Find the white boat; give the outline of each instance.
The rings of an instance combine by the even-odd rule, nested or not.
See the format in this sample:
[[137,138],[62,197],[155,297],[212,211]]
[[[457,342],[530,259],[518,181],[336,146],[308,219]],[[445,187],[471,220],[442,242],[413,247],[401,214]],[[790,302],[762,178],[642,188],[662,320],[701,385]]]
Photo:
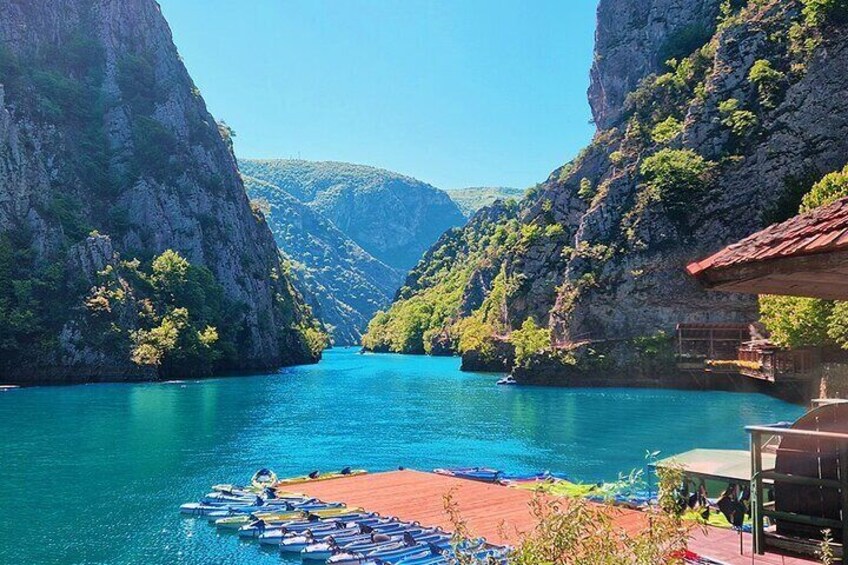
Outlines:
[[519,384],[517,382],[512,375],[508,375],[504,377],[497,381],[497,385],[515,385]]

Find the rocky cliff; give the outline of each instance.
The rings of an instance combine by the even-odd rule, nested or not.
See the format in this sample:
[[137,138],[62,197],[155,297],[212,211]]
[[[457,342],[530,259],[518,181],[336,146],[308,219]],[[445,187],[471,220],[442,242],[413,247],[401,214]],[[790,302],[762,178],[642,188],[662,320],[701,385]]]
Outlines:
[[274,240],[261,215],[252,214],[230,147],[182,64],[158,5],[154,0],[8,0],[0,3],[0,236],[0,371],[3,379],[32,381],[151,377],[168,369],[179,371],[203,357],[203,372],[265,368],[314,360],[318,350],[308,339],[315,330],[311,314],[283,272]]
[[[438,316],[430,316],[412,341],[448,333],[456,350],[476,352],[497,342],[537,343],[540,335],[549,344],[546,352],[516,351],[521,374],[531,381],[533,371],[564,376],[600,370],[612,375],[632,365],[634,357],[664,356],[670,344],[667,339],[678,322],[739,322],[757,319],[756,303],[752,297],[705,293],[683,273],[684,264],[795,212],[800,198],[821,175],[841,167],[848,161],[848,108],[844,108],[848,57],[848,12],[843,4],[794,0],[743,2],[701,2],[683,0],[623,1],[601,0],[598,10],[597,46],[590,95],[598,131],[593,141],[575,160],[556,170],[521,202],[516,223],[498,222],[505,244],[487,247],[474,264],[451,260],[443,241],[427,255],[440,264],[438,277],[418,277],[412,296],[402,296],[388,312],[373,319],[371,337],[378,336],[431,289],[449,284],[464,291]],[[483,296],[487,314],[462,309],[470,296]],[[457,239],[477,237],[471,224]],[[437,305],[429,302],[416,310],[437,311]],[[492,278],[492,266],[501,268]]]

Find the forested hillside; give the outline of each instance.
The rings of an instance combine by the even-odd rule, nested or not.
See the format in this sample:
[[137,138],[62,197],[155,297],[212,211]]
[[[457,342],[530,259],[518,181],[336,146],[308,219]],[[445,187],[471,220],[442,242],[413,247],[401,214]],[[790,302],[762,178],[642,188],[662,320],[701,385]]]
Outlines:
[[493,218],[494,225],[474,221],[428,251],[425,263],[414,269],[394,306],[373,318],[364,342],[369,348],[411,352],[432,350],[436,344],[478,359],[497,352],[499,360],[515,353],[516,375],[526,382],[564,382],[596,371],[628,367],[631,373],[671,353],[669,337],[679,322],[749,322],[759,317],[753,297],[706,293],[684,273],[685,264],[797,211],[801,198],[818,179],[848,163],[848,106],[843,94],[848,84],[848,6],[844,2],[811,0],[696,1],[692,0],[600,0],[590,100],[598,130],[593,141],[577,158],[555,171],[524,198],[513,215]]
[[402,273],[377,260],[349,238],[319,213],[275,185],[245,175],[245,186],[253,203],[265,216],[279,247],[290,260],[298,287],[302,289],[308,302],[330,332],[335,343],[341,345],[358,344],[370,318],[375,312],[389,304],[402,281]]
[[519,199],[523,196],[524,191],[520,189],[504,187],[468,187],[470,188],[454,189],[446,191],[450,197],[457,204],[464,215],[469,218],[476,212],[482,208],[494,204],[496,200]]
[[316,162],[296,160],[240,160],[240,166],[244,174],[269,183],[287,192],[329,220],[340,230],[375,258],[390,266],[404,271],[413,267],[428,248],[448,229],[464,224],[465,220],[459,209],[444,191],[410,177],[373,167],[335,162]]
[[291,259],[300,285],[337,344],[358,344],[369,320],[379,310],[390,304],[402,282],[406,271],[417,263],[426,249],[433,244],[444,231],[464,223],[464,218],[454,202],[442,191],[409,177],[372,167],[334,162],[313,162],[298,160],[240,160],[250,196],[266,214],[279,247]]

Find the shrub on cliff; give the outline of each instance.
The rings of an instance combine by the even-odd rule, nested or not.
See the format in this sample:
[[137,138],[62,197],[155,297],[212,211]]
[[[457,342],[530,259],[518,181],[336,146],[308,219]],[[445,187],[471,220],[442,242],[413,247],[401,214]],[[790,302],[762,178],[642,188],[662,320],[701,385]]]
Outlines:
[[843,23],[848,21],[848,0],[802,0],[803,6],[802,13],[807,24],[813,26],[819,26],[829,23]]
[[692,194],[697,193],[706,187],[708,173],[712,170],[713,164],[691,149],[663,149],[644,160],[641,165],[640,171],[647,184],[656,191],[660,200],[665,200],[676,197],[687,198]]

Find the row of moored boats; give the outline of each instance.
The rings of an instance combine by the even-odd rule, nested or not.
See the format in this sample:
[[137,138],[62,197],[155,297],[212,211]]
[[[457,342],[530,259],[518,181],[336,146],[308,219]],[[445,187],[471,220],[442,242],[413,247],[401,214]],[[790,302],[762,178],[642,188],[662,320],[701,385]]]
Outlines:
[[206,519],[220,530],[236,533],[241,538],[257,540],[260,544],[277,547],[283,554],[300,555],[304,561],[323,562],[333,565],[438,565],[458,562],[458,553],[494,563],[506,563],[507,548],[490,546],[483,540],[465,541],[457,547],[449,533],[437,528],[424,527],[417,523],[386,517],[357,508],[350,508],[341,503],[326,502],[284,490],[286,485],[358,473],[349,471],[325,477],[314,475],[280,481],[269,471],[263,470],[256,473],[251,486],[218,485],[198,502],[181,505],[180,510],[184,515]]

